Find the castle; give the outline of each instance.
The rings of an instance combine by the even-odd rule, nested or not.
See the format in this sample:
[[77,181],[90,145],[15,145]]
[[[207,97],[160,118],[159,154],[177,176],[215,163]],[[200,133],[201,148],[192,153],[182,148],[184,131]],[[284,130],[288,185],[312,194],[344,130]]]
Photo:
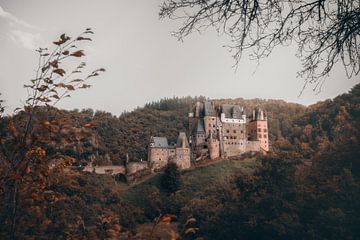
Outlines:
[[267,117],[264,112],[260,109],[253,110],[252,115],[248,118],[245,114],[244,109],[238,105],[234,105],[224,104],[216,108],[213,103],[206,101],[204,102],[197,102],[194,107],[192,112],[189,113],[189,142],[184,132],[180,132],[176,145],[169,145],[166,137],[151,137],[148,149],[148,161],[152,171],[156,171],[165,167],[168,162],[175,162],[180,169],[185,169],[191,167],[191,159],[196,161],[202,159],[227,158],[240,155],[246,152],[254,151],[269,152],[268,132]]
[[197,102],[193,110],[189,115],[190,142],[192,154],[196,158],[208,155],[212,160],[219,157],[226,158],[240,155],[246,152],[255,151],[260,151],[265,152],[269,151],[268,132],[267,117],[264,112],[260,109],[253,110],[252,114],[248,119],[245,114],[244,109],[238,105],[234,105],[224,104],[216,108],[212,103],[206,101],[204,102]]
[[169,145],[166,137],[151,137],[150,142],[148,149],[148,160],[151,170],[155,171],[159,170],[163,168],[170,162],[174,162],[178,167],[178,168],[183,169],[190,168],[191,164],[190,159],[190,147],[185,133],[180,131],[177,141],[176,145]]

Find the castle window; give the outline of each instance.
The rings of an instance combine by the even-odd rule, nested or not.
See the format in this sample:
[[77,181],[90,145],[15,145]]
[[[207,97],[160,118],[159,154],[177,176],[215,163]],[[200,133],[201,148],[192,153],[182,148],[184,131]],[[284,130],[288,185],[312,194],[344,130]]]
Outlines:
[[267,131],[266,127],[264,130],[265,134]]
[[258,132],[261,132],[261,128],[258,128]]
[[215,128],[215,124],[213,124],[214,129]]
[[236,133],[236,130],[233,130],[233,133]]
[[261,134],[258,134],[258,138],[261,138]]
[[241,133],[243,133],[243,130],[241,130]]
[[228,133],[229,133],[229,130],[225,131]]
[[236,136],[234,136],[234,139],[236,139]]
[[267,136],[268,135],[264,134],[264,138],[267,138]]

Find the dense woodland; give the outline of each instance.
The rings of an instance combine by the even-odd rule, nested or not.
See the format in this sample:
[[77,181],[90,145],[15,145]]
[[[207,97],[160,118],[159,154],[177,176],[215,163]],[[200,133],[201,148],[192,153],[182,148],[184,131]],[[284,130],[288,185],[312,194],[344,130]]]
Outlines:
[[[228,99],[214,100],[215,104],[230,103],[243,105],[248,115],[254,107],[262,107],[268,113],[271,148],[272,152],[266,156],[251,156],[236,160],[222,162],[178,173],[176,169],[153,177],[133,186],[128,186],[109,177],[65,169],[51,173],[44,180],[32,175],[31,182],[36,185],[37,181],[45,181],[42,189],[36,192],[31,188],[21,196],[16,219],[16,239],[125,239],[137,235],[148,239],[158,224],[167,224],[175,228],[168,230],[182,239],[194,239],[201,237],[208,239],[360,239],[360,233],[360,154],[360,85],[356,85],[349,93],[307,107],[278,100],[262,100]],[[127,153],[132,161],[146,160],[146,146],[151,135],[165,136],[174,142],[179,131],[187,131],[187,114],[194,102],[205,98],[176,97],[147,104],[142,107],[115,117],[109,113],[89,109],[69,111],[46,107],[38,107],[33,123],[36,139],[50,160],[60,154],[68,156],[69,165],[87,165],[92,157],[96,165],[122,164]],[[11,136],[23,129],[24,112],[20,112],[14,116],[1,119],[0,132],[5,145],[11,149]],[[9,239],[9,210],[6,189],[2,182],[0,189],[1,202],[0,209],[0,238]],[[6,179],[4,169],[0,166],[0,180]],[[176,183],[169,192],[166,181],[172,186]],[[57,128],[49,130],[53,124]]]

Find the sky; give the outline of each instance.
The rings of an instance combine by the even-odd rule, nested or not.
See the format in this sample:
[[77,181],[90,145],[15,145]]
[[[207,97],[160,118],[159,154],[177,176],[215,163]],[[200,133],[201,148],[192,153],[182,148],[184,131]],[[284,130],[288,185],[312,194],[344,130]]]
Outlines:
[[172,20],[159,20],[158,14],[160,5],[163,0],[79,0],[75,1],[65,0],[60,1],[38,0],[0,0],[0,88],[1,98],[6,100],[7,113],[22,105],[27,93],[22,86],[34,78],[37,59],[35,49],[39,47],[52,47],[51,42],[57,39],[62,32],[74,37],[89,26],[94,30],[93,40],[85,48],[87,67],[91,70],[102,67],[108,70],[99,77],[92,80],[92,88],[74,93],[72,97],[61,102],[58,107],[68,109],[77,109],[89,108],[106,111],[119,116],[124,110],[129,111],[148,102],[155,101],[165,97],[182,96],[205,96],[211,98],[245,98],[280,99],[307,105],[336,96],[349,90],[360,81],[360,75],[347,80],[342,65],[336,65],[325,83],[320,93],[314,92],[310,86],[298,97],[305,80],[298,78],[296,72],[301,69],[300,60],[295,56],[296,50],[295,46],[277,48],[270,57],[262,60],[259,65],[245,55],[239,64],[237,70],[233,67],[234,61],[225,45],[229,43],[227,39],[210,30],[202,34],[194,33],[181,42],[170,34],[182,24]]

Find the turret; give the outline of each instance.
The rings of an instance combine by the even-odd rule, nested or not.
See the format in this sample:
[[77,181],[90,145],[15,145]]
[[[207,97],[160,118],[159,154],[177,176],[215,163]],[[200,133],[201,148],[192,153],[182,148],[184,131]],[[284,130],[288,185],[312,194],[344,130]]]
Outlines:
[[257,110],[253,110],[252,118],[250,120],[247,131],[248,133],[248,139],[251,141],[259,141],[261,150],[265,151],[269,151],[268,130],[267,117],[263,110],[259,108],[255,109]]

